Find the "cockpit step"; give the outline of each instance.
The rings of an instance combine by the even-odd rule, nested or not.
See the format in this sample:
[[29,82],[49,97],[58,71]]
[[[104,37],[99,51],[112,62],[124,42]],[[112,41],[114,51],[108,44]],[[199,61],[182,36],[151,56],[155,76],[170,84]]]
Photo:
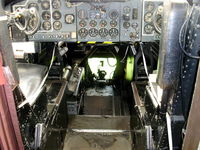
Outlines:
[[84,131],[89,131],[93,132],[95,130],[99,131],[102,130],[111,130],[130,131],[130,116],[105,116],[83,115],[79,115],[75,116],[70,116],[69,119],[68,129],[71,130]]

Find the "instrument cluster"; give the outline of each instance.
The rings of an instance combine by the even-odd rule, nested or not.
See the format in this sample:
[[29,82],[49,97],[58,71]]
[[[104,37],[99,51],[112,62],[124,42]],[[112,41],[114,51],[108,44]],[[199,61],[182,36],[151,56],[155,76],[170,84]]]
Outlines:
[[[158,0],[131,0],[120,2],[116,2],[112,1],[108,2],[91,2],[89,3],[85,2],[71,3],[66,0],[27,0],[13,5],[13,11],[20,7],[23,8],[30,8],[34,7],[38,10],[40,17],[40,26],[38,31],[34,34],[28,36],[29,40],[38,41],[54,41],[85,42],[89,41],[102,42],[106,41],[119,42],[150,41],[159,39],[160,32],[162,19],[161,15],[162,9],[160,6],[162,5],[162,1]],[[34,21],[29,23],[30,27],[34,25]]]
[[37,8],[38,11],[40,15],[40,21],[41,21],[39,30],[34,34],[28,37],[30,39],[28,40],[39,41],[59,41],[66,40],[74,42],[77,41],[76,32],[76,7],[70,7],[66,4],[64,0],[27,0],[29,1],[18,3],[13,6],[13,10],[17,9],[19,7],[29,8],[33,7]]
[[[119,32],[120,24],[120,14],[118,11],[120,8],[120,3],[116,3],[112,4],[112,3],[105,4],[99,3],[101,4],[95,3],[86,3],[77,7],[78,16],[77,20],[78,24],[77,26],[78,32],[78,41],[120,41],[119,37],[120,31]],[[111,5],[115,6],[112,10]]]
[[163,6],[163,1],[161,0],[144,0],[143,3],[143,17],[142,24],[142,41],[148,41],[159,40],[160,38],[161,31],[162,25]]

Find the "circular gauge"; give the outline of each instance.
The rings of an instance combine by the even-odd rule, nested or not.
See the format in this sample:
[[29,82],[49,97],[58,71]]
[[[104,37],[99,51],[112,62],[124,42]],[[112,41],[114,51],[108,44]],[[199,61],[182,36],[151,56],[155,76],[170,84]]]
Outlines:
[[100,26],[103,27],[105,27],[107,25],[107,21],[105,20],[101,20],[100,22]]
[[109,31],[109,35],[113,38],[117,36],[119,32],[116,28],[111,28]]
[[138,34],[135,32],[131,32],[129,35],[130,38],[133,39],[134,39],[138,38]]
[[70,14],[67,14],[65,17],[65,21],[67,24],[71,24],[74,23],[74,15]]
[[98,30],[95,28],[91,28],[89,31],[89,35],[92,37],[96,37],[98,34]]
[[82,38],[86,37],[88,34],[88,30],[84,28],[81,28],[78,32],[79,36]]
[[132,23],[131,27],[132,25],[132,28],[137,29],[138,25],[138,23]]
[[51,17],[51,15],[49,11],[44,11],[42,14],[43,21],[44,20],[49,20]]
[[126,14],[129,14],[131,12],[131,8],[128,6],[127,6],[123,8],[123,12]]
[[118,14],[117,10],[112,10],[110,13],[110,18],[112,19],[116,19],[117,18],[119,14]]
[[31,29],[37,28],[36,27],[38,19],[35,17],[31,19],[28,21],[28,27]]
[[87,16],[87,12],[86,11],[81,9],[81,10],[78,11],[78,17],[81,19],[85,19]]
[[162,24],[162,19],[163,21],[162,16],[158,16],[160,17],[157,17],[156,21],[158,25],[159,28],[161,28]]
[[43,22],[42,26],[44,30],[50,30],[51,28],[51,23],[48,21],[44,21],[46,22]]
[[145,6],[146,11],[152,11],[153,10],[155,6],[153,2],[147,2],[146,1]]
[[110,22],[110,26],[112,27],[116,27],[117,25],[117,21],[113,20],[111,21]]
[[89,24],[90,24],[91,27],[95,27],[97,24],[98,23],[94,20],[91,20]]
[[156,17],[156,24],[159,30],[160,31],[161,31],[162,25],[162,16],[160,15]]
[[144,30],[146,34],[152,34],[154,30],[154,27],[152,25],[148,24],[146,26],[145,24]]
[[146,13],[144,17],[144,21],[147,23],[149,23],[153,21],[152,17],[153,15],[153,14],[149,12],[147,13]]
[[35,8],[38,10],[39,10],[39,7],[37,3],[30,3],[28,6],[28,8],[34,7]]
[[55,21],[53,24],[53,28],[56,30],[60,30],[62,27],[62,23],[59,21]]
[[49,1],[42,1],[41,5],[42,7],[42,9],[47,10],[50,8],[50,4]]
[[108,34],[108,30],[105,28],[101,28],[99,31],[99,35],[102,37],[106,37]]
[[60,11],[54,11],[52,15],[54,20],[59,20],[61,18],[61,14]]
[[153,18],[153,24],[156,31],[156,32],[161,33],[162,24],[163,12],[163,6],[159,6],[156,10],[153,15],[154,17],[153,16],[154,20]]
[[127,29],[130,27],[130,22],[124,22],[123,25],[124,28]]
[[84,20],[81,20],[79,23],[79,24],[81,27],[85,27],[87,24],[88,23]]
[[52,3],[52,7],[55,9],[59,9],[61,6],[61,1],[59,0],[53,0]]

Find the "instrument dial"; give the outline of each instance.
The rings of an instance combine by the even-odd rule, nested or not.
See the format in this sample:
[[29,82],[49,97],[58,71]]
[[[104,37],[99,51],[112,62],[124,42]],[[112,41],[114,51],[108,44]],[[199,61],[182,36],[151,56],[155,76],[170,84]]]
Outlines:
[[89,31],[89,35],[92,37],[96,37],[98,34],[98,30],[95,28],[91,28]]
[[161,33],[162,24],[163,16],[163,6],[159,6],[156,11],[155,13],[154,11],[154,17],[155,15],[153,22],[154,20],[154,26],[155,30],[159,33]]
[[107,25],[107,21],[105,20],[101,20],[100,22],[100,26],[103,27],[105,27]]
[[159,29],[163,28],[162,27],[162,16],[157,16],[156,21],[156,23]]
[[113,38],[117,37],[119,32],[116,28],[111,28],[109,31],[109,35]]
[[131,27],[132,25],[132,28],[137,29],[138,27],[138,23],[132,23]]
[[54,11],[52,15],[54,20],[59,20],[61,17],[61,12],[59,11]]
[[112,10],[110,13],[110,18],[113,19],[114,19],[118,18],[119,15],[117,10]]
[[84,20],[81,20],[79,23],[80,27],[85,27],[87,24],[88,23]]
[[53,0],[52,3],[52,7],[55,9],[59,9],[61,6],[61,1],[59,0]]
[[153,2],[147,2],[146,1],[145,6],[146,11],[152,11],[153,10],[155,6]]
[[130,22],[124,22],[123,25],[124,28],[127,29],[130,27]]
[[131,32],[129,35],[130,38],[133,39],[133,40],[138,38],[138,34],[135,32]]
[[148,24],[144,27],[144,30],[147,35],[148,34],[152,34],[154,30],[154,27],[152,25]]
[[81,28],[78,33],[81,38],[85,38],[88,34],[88,30],[84,28]]
[[44,11],[42,14],[43,21],[44,20],[50,20],[51,16],[50,12],[48,11]]
[[86,11],[81,9],[81,10],[78,11],[78,17],[81,19],[85,19],[87,16],[87,12]]
[[99,31],[99,35],[102,37],[106,37],[108,34],[108,30],[105,28],[101,28]]
[[126,14],[129,14],[131,12],[131,8],[128,6],[127,6],[123,8],[123,12]]
[[62,23],[59,21],[55,21],[53,24],[53,28],[56,30],[60,30],[62,27]]
[[35,29],[37,25],[38,20],[35,16],[34,18],[30,19],[28,23],[28,27],[31,31],[31,29]]
[[110,26],[112,27],[116,27],[117,25],[117,21],[113,20],[110,22]]
[[65,22],[68,24],[73,24],[74,22],[74,18],[75,20],[74,15],[70,14],[67,14],[65,17]]
[[49,1],[42,1],[41,5],[42,7],[42,9],[47,10],[50,8],[50,4]]
[[44,30],[50,30],[51,28],[51,23],[48,21],[44,21],[46,22],[43,22],[42,26]]
[[147,13],[146,13],[144,17],[144,21],[147,23],[149,23],[153,21],[152,17],[153,15],[153,14],[149,12]]
[[97,24],[98,23],[94,20],[91,20],[89,24],[90,24],[91,27],[95,27]]

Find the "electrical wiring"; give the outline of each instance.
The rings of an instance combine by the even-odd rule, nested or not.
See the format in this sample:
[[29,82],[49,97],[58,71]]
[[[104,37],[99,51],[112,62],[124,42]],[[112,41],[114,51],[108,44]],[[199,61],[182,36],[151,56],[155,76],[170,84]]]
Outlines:
[[143,50],[143,46],[141,45],[144,43],[140,42],[140,48],[142,53],[142,57],[143,59],[145,72],[148,78],[149,75],[148,70],[148,69],[145,57]]
[[127,55],[129,48],[129,44],[126,49],[126,51],[124,56],[120,62],[123,63],[124,63],[124,61]]

